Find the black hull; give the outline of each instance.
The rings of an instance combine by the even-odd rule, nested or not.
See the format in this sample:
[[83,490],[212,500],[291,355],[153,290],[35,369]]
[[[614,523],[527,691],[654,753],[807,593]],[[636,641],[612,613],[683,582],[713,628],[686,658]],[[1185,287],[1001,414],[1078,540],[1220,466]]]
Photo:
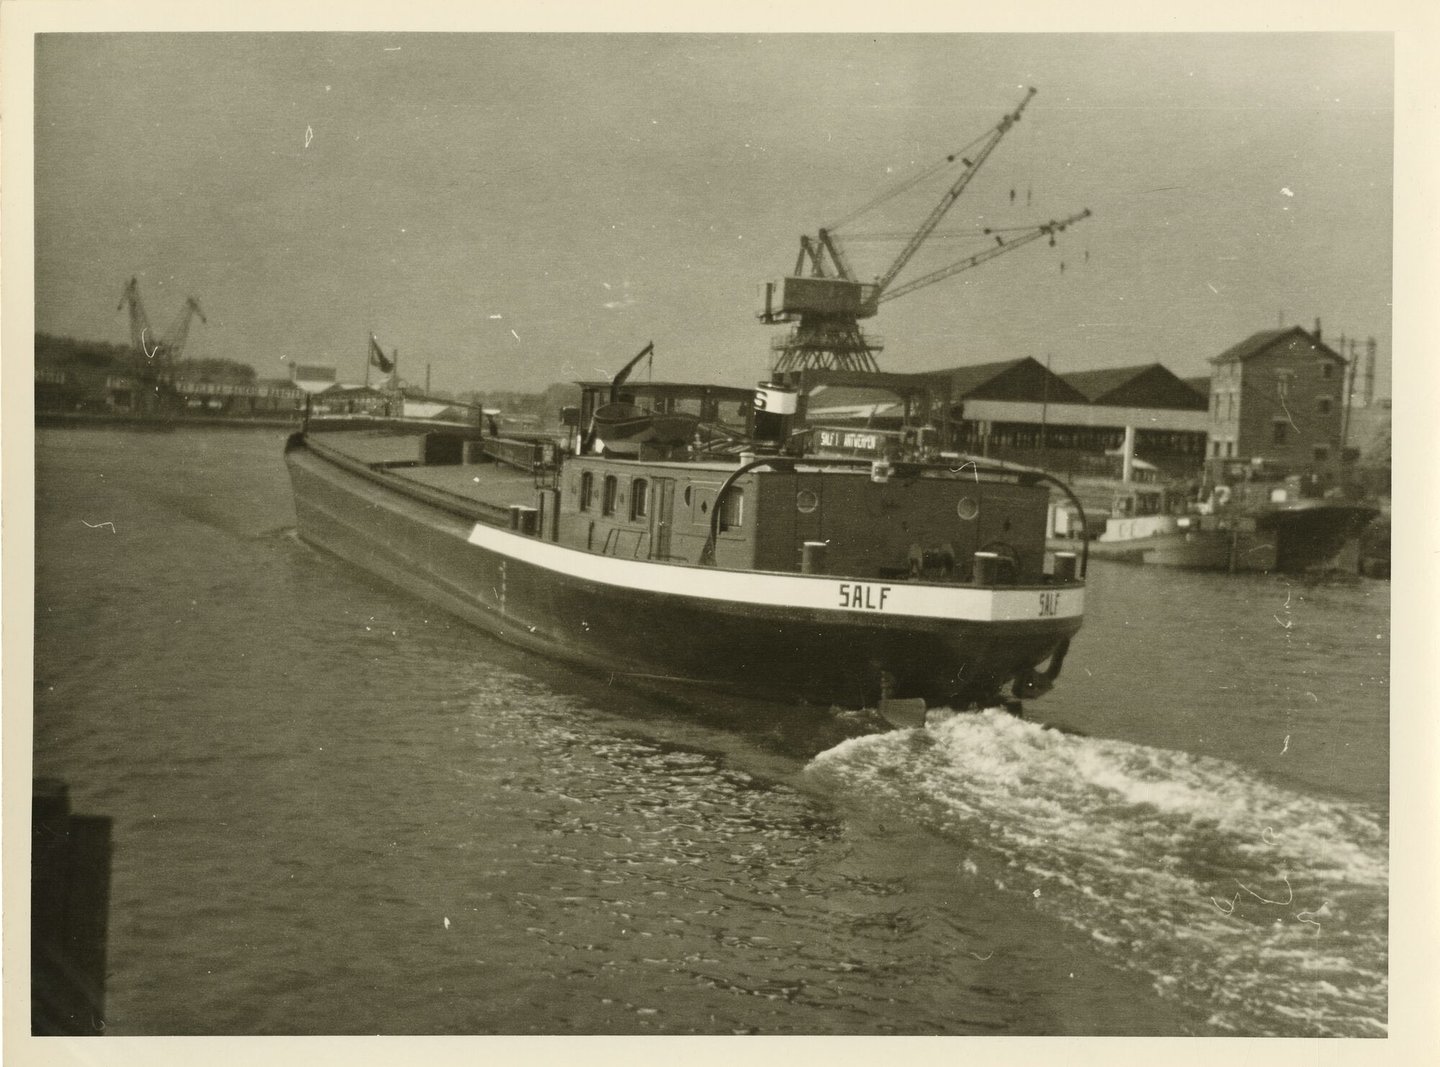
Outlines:
[[1364,505],[1317,501],[1276,507],[1258,512],[1238,512],[1222,520],[1198,519],[1187,529],[1124,540],[1092,542],[1090,557],[1192,570],[1294,574],[1336,568],[1346,549],[1361,551],[1360,536],[1379,511]]
[[[993,700],[1007,683],[1042,663],[1081,626],[1080,615],[1001,621],[909,617],[708,599],[669,592],[621,588],[539,566],[491,545],[534,543],[534,539],[489,527],[488,546],[471,542],[478,516],[447,511],[358,472],[336,465],[300,444],[287,450],[301,538],[518,646],[651,689],[725,694],[793,706],[873,708],[882,697],[924,699],[929,706],[961,706]],[[696,569],[645,563],[672,573]],[[838,583],[839,579],[792,578],[787,580]]]
[[1285,573],[1294,573],[1328,566],[1351,541],[1357,540],[1364,529],[1379,513],[1378,509],[1362,505],[1325,502],[1304,502],[1291,507],[1278,508],[1262,514],[1256,521],[1257,533],[1272,535],[1275,540],[1275,569]]

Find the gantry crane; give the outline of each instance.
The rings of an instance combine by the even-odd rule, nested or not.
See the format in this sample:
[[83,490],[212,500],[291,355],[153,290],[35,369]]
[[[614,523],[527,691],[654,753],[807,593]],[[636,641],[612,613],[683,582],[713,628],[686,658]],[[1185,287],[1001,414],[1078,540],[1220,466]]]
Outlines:
[[176,320],[163,336],[157,336],[152,332],[139,290],[137,278],[132,277],[124,288],[118,310],[129,306],[129,313],[133,369],[138,392],[147,398],[141,401],[142,405],[163,403],[174,390],[174,369],[185,348],[192,319],[198,316],[203,324],[207,320],[195,297],[188,297]]
[[[857,280],[832,228],[819,228],[816,237],[802,236],[794,271],[781,282],[779,306],[775,306],[775,283],[766,283],[766,307],[759,317],[764,324],[795,323],[793,330],[772,344],[778,354],[773,370],[778,373],[810,368],[878,372],[875,356],[882,346],[866,338],[858,321],[876,315],[879,304],[928,286],[1048,235],[1053,246],[1056,234],[1091,214],[1089,210],[1038,225],[1003,230],[987,228],[980,232],[996,242],[982,250],[895,287],[894,282],[932,233],[1009,130],[1017,123],[1036,90],[1031,87],[1014,110],[1005,114],[995,127],[943,161],[941,167],[960,162],[961,172],[915,232],[897,235],[907,242],[890,266],[871,283]],[[851,215],[851,220],[911,187],[913,181],[878,197]]]

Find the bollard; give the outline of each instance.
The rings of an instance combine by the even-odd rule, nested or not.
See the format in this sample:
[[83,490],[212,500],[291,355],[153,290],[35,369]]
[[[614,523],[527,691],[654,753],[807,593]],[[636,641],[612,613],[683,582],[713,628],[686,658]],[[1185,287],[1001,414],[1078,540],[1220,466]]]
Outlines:
[[995,585],[999,571],[1000,557],[998,553],[983,551],[976,551],[973,556],[973,584],[987,586]]
[[821,541],[807,541],[803,543],[801,567],[802,573],[809,574],[819,574],[825,571],[828,543]]
[[1054,558],[1053,576],[1056,580],[1069,581],[1075,578],[1077,571],[1077,555],[1072,552],[1056,552]]

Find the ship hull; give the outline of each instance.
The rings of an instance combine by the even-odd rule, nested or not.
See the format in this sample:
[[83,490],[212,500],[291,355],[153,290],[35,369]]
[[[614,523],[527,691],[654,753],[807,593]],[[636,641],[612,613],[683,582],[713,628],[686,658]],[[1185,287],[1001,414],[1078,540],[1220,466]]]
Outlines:
[[1295,574],[1313,570],[1332,569],[1346,547],[1353,544],[1378,511],[1368,506],[1319,501],[1298,503],[1223,518],[1195,517],[1181,521],[1181,528],[1142,536],[1102,539],[1091,544],[1092,558],[1144,563],[1183,569]]
[[883,699],[921,698],[929,705],[960,707],[995,699],[1005,685],[1044,664],[1081,626],[1083,586],[989,589],[852,581],[841,577],[745,572],[614,558],[563,547],[427,501],[319,455],[300,439],[286,449],[301,538],[520,647],[648,688],[690,694],[727,694],[798,707],[873,707]]

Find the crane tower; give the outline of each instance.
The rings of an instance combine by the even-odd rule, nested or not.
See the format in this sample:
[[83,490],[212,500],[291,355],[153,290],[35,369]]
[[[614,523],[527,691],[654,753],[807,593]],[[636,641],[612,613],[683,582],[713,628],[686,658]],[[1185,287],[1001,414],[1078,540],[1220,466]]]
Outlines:
[[162,337],[152,332],[144,305],[140,295],[137,278],[132,277],[124,288],[117,311],[128,306],[133,370],[142,409],[167,406],[174,392],[174,368],[185,348],[192,319],[197,316],[204,324],[207,319],[194,296],[188,297],[175,321]]

